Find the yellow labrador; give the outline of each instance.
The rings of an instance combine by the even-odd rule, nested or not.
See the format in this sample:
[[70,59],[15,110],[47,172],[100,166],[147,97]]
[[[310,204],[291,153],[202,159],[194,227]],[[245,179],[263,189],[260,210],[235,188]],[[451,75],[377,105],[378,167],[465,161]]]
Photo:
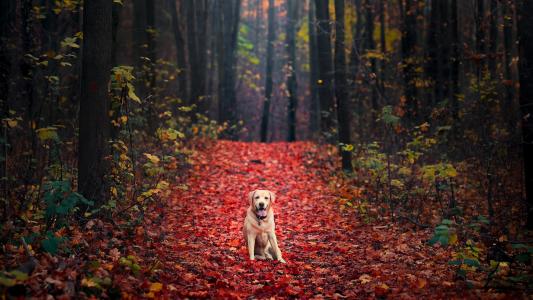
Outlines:
[[273,205],[275,198],[275,194],[267,190],[255,190],[249,193],[249,205],[244,223],[243,231],[249,254],[250,260],[259,259],[276,259],[281,262],[285,263],[278,245],[277,238],[275,232],[275,227]]

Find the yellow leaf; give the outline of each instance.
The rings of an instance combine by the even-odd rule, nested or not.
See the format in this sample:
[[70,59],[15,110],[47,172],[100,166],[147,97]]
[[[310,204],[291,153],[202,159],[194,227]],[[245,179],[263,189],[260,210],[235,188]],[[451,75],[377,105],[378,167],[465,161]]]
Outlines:
[[36,132],[38,136],[41,141],[52,140],[59,140],[59,137],[57,133],[57,128],[53,127],[47,127],[43,128],[40,128],[36,130]]
[[144,154],[152,163],[157,164],[159,163],[160,159],[156,156],[148,153],[144,153]]
[[81,284],[82,286],[89,287],[98,287],[98,284],[91,279],[84,278],[83,280],[82,278]]
[[359,282],[360,280],[361,284],[364,284],[372,281],[372,277],[371,276],[367,274],[364,274],[359,277]]
[[458,239],[458,237],[456,233],[451,233],[449,236],[449,241],[448,241],[450,245],[455,245],[457,243]]
[[158,282],[155,282],[150,285],[150,292],[157,292],[161,291],[163,286],[162,284]]
[[141,103],[141,101],[139,97],[135,94],[135,90],[133,85],[131,83],[127,83],[128,93],[128,97],[132,100],[136,102]]
[[18,122],[16,119],[6,119],[7,123],[10,128],[13,128],[17,126]]

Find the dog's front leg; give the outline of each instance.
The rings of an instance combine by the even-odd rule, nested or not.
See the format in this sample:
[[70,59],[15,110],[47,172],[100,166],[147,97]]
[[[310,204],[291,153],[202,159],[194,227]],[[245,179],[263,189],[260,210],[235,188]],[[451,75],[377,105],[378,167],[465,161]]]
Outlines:
[[247,243],[249,255],[250,260],[254,260],[255,259],[254,255],[255,247],[256,235],[252,233],[249,231],[247,235]]
[[283,263],[287,263],[286,262],[282,257],[282,255],[278,245],[277,238],[275,234],[275,232],[269,232],[268,234],[268,238],[271,245],[274,251],[277,260]]

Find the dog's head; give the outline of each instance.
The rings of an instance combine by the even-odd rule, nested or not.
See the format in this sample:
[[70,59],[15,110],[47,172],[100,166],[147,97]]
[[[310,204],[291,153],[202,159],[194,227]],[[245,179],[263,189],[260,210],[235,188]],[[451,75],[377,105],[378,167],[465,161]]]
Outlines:
[[249,203],[256,215],[260,219],[264,219],[267,217],[267,213],[270,208],[275,200],[275,195],[273,192],[266,190],[255,190],[249,193]]

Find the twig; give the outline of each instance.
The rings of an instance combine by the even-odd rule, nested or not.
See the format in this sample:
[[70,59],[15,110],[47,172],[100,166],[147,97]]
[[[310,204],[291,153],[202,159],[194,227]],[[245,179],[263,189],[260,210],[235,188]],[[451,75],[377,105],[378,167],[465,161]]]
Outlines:
[[429,228],[430,226],[431,225],[427,224],[420,223],[417,221],[409,217],[401,215],[399,215],[398,218],[407,220],[408,221],[422,228]]

